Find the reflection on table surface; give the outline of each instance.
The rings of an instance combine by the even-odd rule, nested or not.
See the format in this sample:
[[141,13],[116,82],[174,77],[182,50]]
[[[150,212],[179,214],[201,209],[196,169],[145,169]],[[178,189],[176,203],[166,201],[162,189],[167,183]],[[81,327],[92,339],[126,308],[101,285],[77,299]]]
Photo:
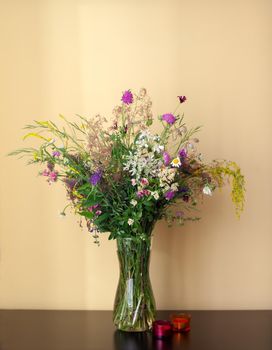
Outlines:
[[188,344],[190,340],[190,333],[183,334],[179,333],[173,333],[171,337],[163,339],[158,339],[153,337],[151,332],[143,332],[135,333],[119,331],[115,331],[114,336],[114,340],[115,350],[143,350],[147,349],[158,350],[164,350],[181,349],[181,344],[185,343]]

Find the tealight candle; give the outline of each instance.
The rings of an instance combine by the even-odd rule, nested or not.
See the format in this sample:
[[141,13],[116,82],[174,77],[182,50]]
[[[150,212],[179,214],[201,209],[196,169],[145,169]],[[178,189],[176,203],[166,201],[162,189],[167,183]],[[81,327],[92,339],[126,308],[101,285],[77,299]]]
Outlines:
[[158,320],[153,322],[153,336],[157,338],[165,338],[171,336],[172,331],[172,327],[171,322],[170,322],[166,320]]
[[173,330],[173,331],[178,332],[186,332],[190,331],[190,325],[191,315],[183,313],[178,314],[172,315],[171,319]]

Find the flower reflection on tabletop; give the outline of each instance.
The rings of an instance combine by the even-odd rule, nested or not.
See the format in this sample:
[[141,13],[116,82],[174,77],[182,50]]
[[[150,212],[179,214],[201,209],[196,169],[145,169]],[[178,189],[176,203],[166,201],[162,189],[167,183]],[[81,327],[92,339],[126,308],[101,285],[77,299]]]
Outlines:
[[[232,161],[213,161],[207,164],[197,149],[198,139],[194,138],[200,127],[188,128],[184,121],[184,116],[175,112],[162,114],[158,118],[161,128],[161,133],[153,133],[152,126],[154,120],[151,108],[152,102],[145,89],[141,89],[138,94],[128,90],[123,93],[120,105],[113,108],[113,117],[110,122],[98,114],[92,120],[78,115],[78,122],[68,120],[60,114],[60,119],[65,126],[59,126],[53,121],[37,121],[24,127],[29,130],[24,139],[34,137],[41,141],[40,146],[20,149],[10,155],[29,156],[29,164],[41,164],[45,166],[40,173],[51,184],[61,181],[65,186],[69,203],[61,213],[63,217],[68,206],[81,217],[80,226],[84,220],[89,232],[93,235],[95,244],[99,244],[100,235],[105,232],[109,232],[109,239],[116,239],[120,264],[124,270],[120,273],[120,279],[115,302],[114,321],[118,329],[139,331],[151,328],[155,312],[155,304],[148,273],[150,249],[150,239],[154,225],[159,219],[165,219],[169,225],[175,223],[182,225],[187,221],[195,221],[200,219],[194,215],[194,211],[204,195],[211,196],[216,188],[221,188],[227,181],[232,185],[231,194],[238,217],[242,211],[244,203],[244,178],[238,165]],[[179,108],[188,99],[184,96],[178,96]]]

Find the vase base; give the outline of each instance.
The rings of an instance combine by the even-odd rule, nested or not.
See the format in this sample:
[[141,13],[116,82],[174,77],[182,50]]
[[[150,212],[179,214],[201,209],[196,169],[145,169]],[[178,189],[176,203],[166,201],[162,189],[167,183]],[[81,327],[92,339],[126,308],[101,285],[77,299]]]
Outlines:
[[117,331],[128,333],[141,333],[151,331],[152,328],[142,329],[125,328],[124,329],[118,328],[117,328]]

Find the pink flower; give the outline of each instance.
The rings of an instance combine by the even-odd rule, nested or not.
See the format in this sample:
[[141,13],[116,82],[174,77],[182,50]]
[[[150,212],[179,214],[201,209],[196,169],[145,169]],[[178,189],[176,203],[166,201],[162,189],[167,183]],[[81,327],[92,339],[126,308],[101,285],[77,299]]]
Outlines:
[[141,198],[145,196],[151,195],[149,194],[152,193],[148,190],[144,189],[139,191],[138,190],[137,195],[140,199]]
[[95,204],[95,205],[88,207],[88,211],[92,212],[99,207],[99,204]]
[[57,181],[58,173],[57,171],[52,171],[51,173],[50,171],[49,177],[49,181],[54,182],[56,182]]
[[42,172],[42,176],[47,176],[45,177],[49,176],[50,173],[48,169],[46,169]]
[[140,181],[140,182],[142,186],[146,186],[150,183],[149,182],[147,178],[142,178]]
[[102,211],[100,210],[98,210],[94,213],[98,216],[101,215]]

